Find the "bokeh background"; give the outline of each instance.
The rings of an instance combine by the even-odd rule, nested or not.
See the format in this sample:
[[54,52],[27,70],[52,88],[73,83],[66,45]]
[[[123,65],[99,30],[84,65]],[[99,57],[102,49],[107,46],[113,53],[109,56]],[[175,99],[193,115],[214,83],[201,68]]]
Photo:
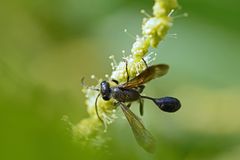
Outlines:
[[[154,1],[146,0],[61,0],[43,1],[20,0],[0,1],[0,156],[0,160],[25,159],[23,160],[62,159],[135,159],[141,160],[150,159],[181,160],[223,160],[227,159],[236,160],[240,159],[240,88],[239,84],[240,80],[240,42],[239,1],[193,0],[179,0],[183,10],[176,11],[175,16],[187,12],[190,17],[175,19],[174,25],[169,32],[169,34],[177,33],[177,38],[173,38],[170,34],[154,51],[158,53],[157,60],[153,63],[168,63],[171,68],[169,74],[161,79],[153,81],[146,86],[145,94],[157,97],[169,95],[178,97],[182,103],[182,109],[174,114],[163,113],[150,102],[146,102],[143,120],[146,126],[156,138],[158,145],[157,153],[153,155],[146,153],[137,145],[126,120],[119,119],[111,125],[106,135],[112,138],[107,147],[101,150],[93,148],[82,148],[79,144],[73,143],[67,128],[61,119],[63,115],[68,115],[71,121],[75,124],[88,116],[86,110],[84,102],[84,96],[81,92],[80,80],[83,76],[88,77],[88,84],[95,84],[89,77],[94,74],[98,77],[102,77],[111,71],[109,56],[114,55],[119,62],[125,49],[128,54],[134,40],[122,31],[126,28],[134,35],[141,33],[141,23],[143,16],[139,11],[143,9],[150,13]],[[134,112],[138,114],[137,107],[133,107]],[[119,109],[118,114],[122,114]]]

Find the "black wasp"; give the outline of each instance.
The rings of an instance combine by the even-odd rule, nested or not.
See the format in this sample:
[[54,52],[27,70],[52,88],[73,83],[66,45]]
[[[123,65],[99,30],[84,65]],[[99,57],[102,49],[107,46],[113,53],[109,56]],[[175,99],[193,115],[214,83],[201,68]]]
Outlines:
[[[140,114],[143,115],[143,99],[148,99],[153,101],[162,111],[169,112],[174,112],[178,110],[181,106],[181,104],[179,100],[173,97],[154,98],[146,96],[142,96],[141,94],[145,86],[143,85],[153,79],[160,77],[164,75],[168,72],[169,66],[165,64],[152,65],[148,67],[137,76],[130,80],[129,79],[128,69],[127,67],[127,63],[126,61],[127,82],[119,85],[117,80],[112,80],[118,85],[111,87],[109,82],[103,80],[100,84],[100,89],[94,89],[100,92],[97,97],[95,103],[95,107],[98,118],[103,122],[103,121],[98,112],[97,102],[100,95],[106,102],[112,98],[117,101],[116,105],[120,105],[121,108],[129,123],[131,127],[135,137],[139,145],[149,152],[153,152],[155,148],[155,142],[153,137],[150,132],[146,129],[139,118],[130,110],[131,102],[138,101],[140,104]],[[144,62],[146,65],[145,61]]]

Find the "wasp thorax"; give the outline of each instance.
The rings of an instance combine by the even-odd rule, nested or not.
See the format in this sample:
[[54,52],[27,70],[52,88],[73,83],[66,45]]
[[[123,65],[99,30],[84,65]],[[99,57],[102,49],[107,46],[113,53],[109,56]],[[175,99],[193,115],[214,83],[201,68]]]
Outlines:
[[108,82],[104,81],[102,81],[100,85],[100,91],[101,95],[104,100],[109,100],[111,97],[111,93],[110,84]]

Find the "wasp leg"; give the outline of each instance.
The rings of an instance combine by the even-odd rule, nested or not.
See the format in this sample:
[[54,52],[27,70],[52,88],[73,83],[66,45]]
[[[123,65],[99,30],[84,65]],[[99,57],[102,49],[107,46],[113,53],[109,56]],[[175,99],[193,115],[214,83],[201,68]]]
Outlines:
[[143,116],[144,112],[144,101],[141,97],[139,100],[139,102],[140,106],[139,104],[140,115]]
[[128,103],[127,107],[130,108],[131,107],[131,103]]
[[114,82],[117,86],[119,83],[117,80],[113,79],[110,81]]
[[145,85],[140,85],[140,87],[139,85],[137,89],[139,93],[142,93],[145,87]]
[[143,63],[144,62],[146,69],[148,68],[147,62],[143,59],[145,58],[142,58]]
[[127,84],[129,81],[129,77],[130,79],[128,69],[128,62],[129,61],[125,60],[125,64],[126,64],[125,68],[127,75]]

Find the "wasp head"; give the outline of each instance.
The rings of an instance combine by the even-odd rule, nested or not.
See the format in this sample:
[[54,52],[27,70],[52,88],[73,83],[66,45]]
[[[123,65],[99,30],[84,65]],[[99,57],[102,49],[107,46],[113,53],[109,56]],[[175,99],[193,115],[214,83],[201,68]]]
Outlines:
[[111,91],[110,84],[106,81],[102,81],[100,85],[100,91],[102,98],[106,101],[110,99],[111,97]]

